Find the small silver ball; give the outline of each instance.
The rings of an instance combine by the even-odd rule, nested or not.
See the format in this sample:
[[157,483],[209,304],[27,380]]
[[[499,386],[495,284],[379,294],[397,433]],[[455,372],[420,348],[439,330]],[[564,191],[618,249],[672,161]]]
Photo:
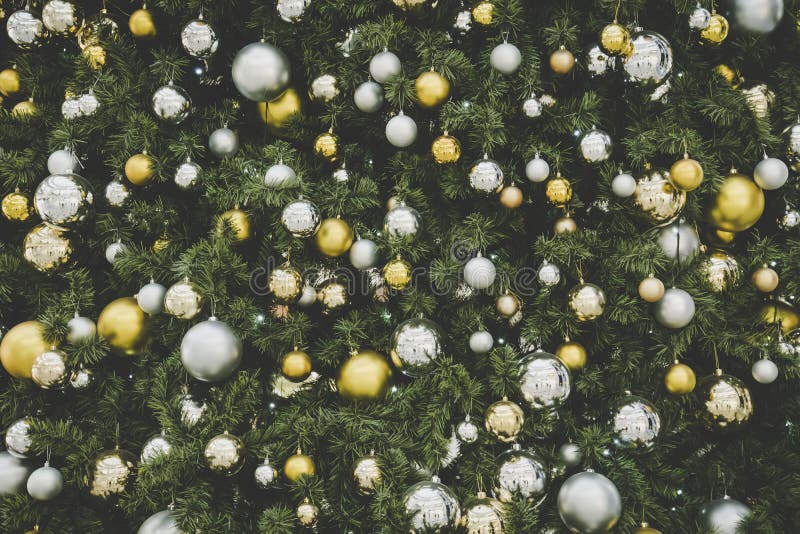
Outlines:
[[199,19],[195,19],[186,24],[182,30],[180,36],[182,45],[187,54],[197,58],[207,59],[215,53],[219,45],[219,39],[214,29],[206,21]]
[[418,130],[416,122],[410,117],[406,115],[401,111],[399,114],[391,118],[387,123],[385,129],[385,134],[388,141],[394,146],[398,148],[404,148],[413,144],[416,139]]
[[774,190],[783,186],[787,181],[789,174],[789,170],[786,164],[781,159],[766,157],[756,165],[753,176],[755,181],[762,189],[769,190]]
[[143,286],[138,292],[136,296],[137,302],[140,308],[146,313],[153,315],[161,314],[164,310],[164,299],[167,291],[166,287],[158,283],[153,281]]
[[189,190],[197,186],[202,174],[202,168],[197,163],[187,160],[179,166],[176,170],[174,178],[174,182],[181,190]]
[[761,359],[754,363],[751,370],[753,378],[758,382],[762,384],[769,384],[775,381],[779,374],[779,368],[772,360],[766,359]]
[[464,267],[463,276],[466,283],[474,289],[487,289],[494,283],[496,275],[496,268],[491,260],[482,256],[477,256],[469,260]]
[[683,222],[672,224],[660,230],[658,238],[658,244],[666,256],[673,260],[679,260],[682,264],[699,253],[700,241],[698,234],[693,225]]
[[611,188],[614,195],[620,198],[628,198],[636,191],[636,179],[630,174],[621,172],[612,179]]
[[464,443],[473,443],[478,440],[480,433],[479,427],[467,416],[464,420],[459,423],[456,428],[456,434],[459,440]]
[[349,251],[349,256],[351,263],[356,269],[365,270],[372,268],[378,263],[378,248],[376,243],[369,239],[362,239],[355,240]]
[[359,110],[366,113],[373,113],[379,111],[383,105],[384,101],[384,97],[383,88],[377,83],[370,80],[359,85],[354,92],[354,103]]
[[238,150],[239,146],[238,135],[233,131],[224,127],[213,131],[209,137],[209,148],[213,154],[219,157],[224,157],[233,156]]
[[114,264],[118,255],[123,253],[127,250],[127,246],[123,243],[119,241],[107,245],[105,252],[105,256],[108,262],[112,265]]
[[477,354],[486,354],[491,350],[494,344],[493,336],[487,331],[476,331],[471,334],[469,340],[469,346],[472,351]]
[[124,207],[128,202],[132,193],[128,185],[119,178],[117,178],[108,183],[104,192],[104,196],[110,207],[117,208]]
[[559,448],[559,459],[568,467],[577,467],[582,462],[583,454],[579,446],[573,443],[566,443]]
[[66,337],[68,342],[72,344],[91,339],[96,334],[96,324],[89,318],[76,315],[76,316],[69,320],[67,324],[68,332]]
[[288,188],[298,186],[298,181],[297,176],[294,170],[290,167],[282,163],[278,163],[269,167],[266,172],[264,178],[265,185],[270,188]]
[[421,223],[419,213],[413,208],[400,202],[385,215],[383,228],[385,233],[391,237],[404,237],[416,235],[419,230]]
[[188,93],[184,89],[171,83],[158,88],[153,95],[151,101],[153,111],[158,118],[168,123],[177,125],[183,122],[190,114],[192,102]]
[[293,236],[304,238],[315,234],[321,223],[321,218],[319,210],[312,202],[302,199],[298,199],[287,204],[282,211],[281,220],[284,226]]
[[369,67],[370,74],[375,81],[382,84],[387,82],[402,72],[402,66],[399,57],[391,52],[384,50],[373,57],[370,62]]
[[584,160],[589,163],[599,163],[606,160],[610,157],[613,148],[613,144],[610,136],[607,132],[594,128],[585,133],[580,139],[579,144],[579,150]]
[[79,162],[77,156],[71,151],[65,148],[63,149],[54,151],[48,158],[47,167],[51,175],[64,174],[69,174],[79,167]]
[[27,481],[27,490],[30,496],[35,499],[41,501],[49,501],[56,497],[61,493],[63,486],[63,477],[61,473],[58,469],[51,467],[46,463],[44,466],[37,469],[30,474]]
[[537,156],[527,162],[525,172],[526,172],[526,176],[531,182],[538,183],[545,181],[548,178],[550,170],[549,165],[546,161],[537,155]]

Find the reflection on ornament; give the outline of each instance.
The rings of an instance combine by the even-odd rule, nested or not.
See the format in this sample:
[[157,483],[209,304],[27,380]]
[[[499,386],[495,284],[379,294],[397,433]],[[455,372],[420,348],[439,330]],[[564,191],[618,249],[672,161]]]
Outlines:
[[675,188],[669,181],[669,173],[662,169],[648,169],[639,179],[633,196],[635,206],[641,211],[644,218],[649,222],[657,226],[661,226],[671,223],[679,216],[686,202],[686,193]]
[[700,418],[709,428],[722,430],[739,428],[749,420],[753,412],[753,406],[749,390],[743,382],[735,377],[723,374],[718,368],[714,375],[704,378],[699,385],[697,394],[703,408],[700,413]]

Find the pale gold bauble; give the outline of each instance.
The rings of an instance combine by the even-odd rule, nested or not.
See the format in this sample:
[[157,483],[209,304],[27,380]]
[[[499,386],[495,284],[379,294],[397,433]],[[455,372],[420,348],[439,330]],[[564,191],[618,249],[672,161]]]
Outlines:
[[720,64],[714,67],[713,71],[724,79],[731,87],[736,88],[741,82],[741,77],[737,71],[729,66],[724,64]]
[[435,161],[440,164],[446,164],[453,163],[459,160],[461,153],[461,147],[459,142],[456,138],[449,135],[447,131],[434,140],[431,147],[431,151]]
[[142,39],[150,39],[156,36],[157,31],[150,11],[146,9],[138,9],[132,13],[129,19],[129,29],[134,37]]
[[314,153],[319,156],[331,162],[336,162],[339,158],[340,145],[340,140],[338,136],[331,132],[324,132],[316,137],[313,146]]
[[487,409],[484,417],[486,430],[494,437],[500,441],[507,443],[515,440],[521,431],[523,427],[525,419],[524,412],[520,406],[504,397],[503,399],[492,404]]
[[786,334],[800,327],[800,315],[794,307],[784,299],[780,298],[766,303],[761,307],[760,316],[763,321],[769,324],[773,324],[780,321],[782,332]]
[[778,287],[779,283],[779,276],[776,271],[766,266],[765,266],[758,269],[753,273],[752,278],[753,283],[758,290],[764,293],[770,293]]
[[719,293],[727,290],[736,285],[739,281],[741,277],[741,269],[736,259],[724,250],[714,250],[709,253],[701,268],[704,279],[712,291]]
[[268,286],[275,299],[284,302],[291,302],[297,300],[303,289],[303,281],[300,272],[289,264],[275,268],[270,274]]
[[496,308],[499,314],[505,318],[509,318],[515,315],[521,309],[521,300],[514,294],[509,292],[499,296],[496,300]]
[[136,458],[132,453],[117,448],[117,449],[101,452],[95,459],[92,465],[92,474],[89,483],[89,490],[91,495],[104,498],[124,493],[133,480],[136,473]]
[[281,373],[288,379],[294,382],[302,382],[312,373],[312,362],[310,356],[304,351],[299,350],[297,348],[285,354],[282,359],[281,364]]
[[40,112],[39,108],[32,99],[28,99],[17,103],[12,109],[11,113],[13,117],[28,117],[36,115]]
[[20,81],[18,72],[13,67],[0,71],[0,94],[6,97],[14,95],[20,91]]
[[572,188],[570,182],[559,174],[554,178],[547,181],[545,193],[547,198],[552,204],[558,207],[562,207],[572,199]]
[[336,383],[339,394],[347,398],[355,400],[371,400],[380,398],[386,393],[391,381],[392,371],[385,357],[373,350],[363,350],[350,356],[340,368]]
[[657,226],[662,226],[670,223],[678,217],[686,203],[686,193],[675,188],[669,181],[669,173],[664,169],[648,169],[637,181],[637,185],[633,195],[634,204],[640,211],[645,220]]
[[658,302],[665,295],[665,287],[662,281],[651,275],[641,281],[638,287],[638,292],[641,298],[647,302],[652,303]]
[[279,131],[284,128],[290,118],[302,110],[302,100],[299,93],[293,88],[289,88],[277,98],[269,102],[259,102],[258,107],[259,113],[263,122],[267,124],[272,131]]
[[564,365],[572,371],[577,371],[583,369],[587,362],[587,352],[584,346],[579,342],[566,339],[565,342],[558,346],[554,354],[564,363]]
[[11,221],[17,221],[19,222],[28,220],[35,212],[29,197],[23,193],[16,191],[8,194],[2,199],[2,212],[5,218]]
[[319,508],[306,497],[296,510],[296,515],[300,524],[304,527],[312,527],[316,524],[320,510]]
[[249,240],[252,236],[252,227],[248,213],[238,208],[225,211],[219,218],[217,222],[217,233],[221,235],[226,227],[233,231],[234,239],[238,242],[243,242]]
[[396,290],[401,290],[407,287],[411,280],[412,269],[412,265],[403,259],[398,257],[386,263],[383,269],[383,277],[389,287]]
[[503,188],[500,194],[500,203],[505,207],[511,209],[515,209],[522,205],[524,198],[522,190],[514,184],[510,186]]
[[114,350],[127,355],[135,355],[142,349],[147,342],[147,315],[139,306],[135,298],[129,297],[123,297],[115,300],[106,305],[98,317],[97,326],[98,334],[105,339]]
[[317,247],[322,254],[331,257],[338,257],[348,251],[353,243],[354,235],[353,231],[348,223],[339,218],[326,218],[320,225],[315,237]]
[[668,369],[664,377],[664,383],[666,388],[671,394],[678,395],[684,395],[692,392],[696,385],[696,376],[692,368],[687,365],[683,364],[677,360]]
[[555,234],[558,235],[570,234],[576,232],[578,228],[576,221],[572,218],[568,216],[564,216],[557,219],[554,223],[553,229]]
[[493,20],[493,15],[494,5],[489,1],[480,1],[472,10],[472,19],[478,24],[485,26],[490,25]]
[[292,481],[297,481],[302,476],[311,477],[315,475],[316,469],[313,459],[298,449],[296,453],[288,457],[284,464],[283,470],[285,477]]
[[164,308],[167,313],[179,319],[190,320],[199,314],[203,305],[203,298],[197,286],[186,278],[170,286],[165,295],[164,300]]
[[640,526],[635,530],[633,534],[663,534],[658,530],[649,526],[648,522],[642,522]]
[[505,532],[504,521],[504,504],[496,499],[488,497],[485,492],[479,491],[474,498],[467,500],[464,504],[460,523],[463,530],[464,534],[502,534]]
[[713,13],[707,26],[701,31],[700,35],[703,41],[709,44],[715,45],[719,44],[725,40],[729,31],[729,24],[726,18],[719,14]]
[[421,107],[429,109],[437,107],[447,100],[450,93],[450,82],[440,74],[432,70],[421,73],[417,78],[415,82],[415,90],[418,102]]
[[764,193],[753,180],[746,176],[732,171],[725,179],[716,196],[710,214],[710,219],[716,228],[731,232],[741,232],[748,229],[759,220],[764,211],[765,205]]
[[24,239],[23,248],[23,256],[30,265],[41,272],[51,272],[70,262],[75,252],[75,246],[65,230],[42,223],[31,229]]
[[34,383],[43,389],[58,389],[64,386],[68,376],[67,363],[67,354],[60,350],[52,346],[50,349],[40,354],[34,361],[31,370],[31,377]]
[[85,47],[82,52],[84,58],[91,69],[97,70],[105,65],[107,56],[106,51],[100,44],[94,44]]
[[551,54],[549,60],[550,67],[554,73],[561,75],[566,75],[573,69],[575,62],[575,56],[563,46]]
[[51,345],[44,338],[44,325],[38,321],[33,320],[20,323],[11,328],[2,338],[0,342],[0,361],[4,369],[12,376],[16,378],[31,378],[33,364],[37,357],[50,349]]
[[577,319],[582,322],[595,320],[603,314],[607,300],[605,293],[599,286],[581,280],[580,283],[573,287],[568,294],[568,307]]
[[699,162],[684,155],[684,158],[677,161],[671,166],[669,173],[669,179],[675,188],[684,191],[692,191],[700,185],[703,179],[704,174],[703,169]]
[[125,175],[130,182],[139,186],[143,186],[149,184],[152,180],[154,175],[153,170],[153,161],[151,157],[145,153],[139,153],[131,156],[126,162],[124,170]]
[[344,284],[337,281],[330,281],[323,286],[317,293],[317,299],[320,303],[323,309],[323,313],[328,314],[346,305],[348,301],[347,289]]
[[630,45],[630,31],[615,20],[607,25],[601,30],[600,37],[600,46],[608,55],[623,55],[628,49]]

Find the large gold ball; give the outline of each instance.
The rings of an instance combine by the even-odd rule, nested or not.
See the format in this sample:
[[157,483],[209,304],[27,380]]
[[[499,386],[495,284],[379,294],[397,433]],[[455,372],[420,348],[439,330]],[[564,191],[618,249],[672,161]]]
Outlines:
[[153,161],[151,157],[144,153],[138,153],[130,157],[126,162],[124,172],[129,181],[136,185],[143,186],[149,184],[153,178]]
[[577,371],[584,368],[587,362],[587,352],[584,346],[580,343],[576,341],[571,341],[567,340],[556,348],[555,355],[572,371]]
[[563,47],[552,53],[549,59],[549,63],[552,70],[555,74],[565,75],[569,73],[572,69],[574,67],[575,61],[574,55]]
[[20,81],[18,72],[13,67],[0,71],[0,94],[7,97],[18,93],[20,89]]
[[349,250],[353,242],[354,236],[353,231],[349,224],[343,220],[338,218],[326,218],[320,225],[315,237],[318,249],[325,255],[331,257],[336,257],[340,256]]
[[136,472],[136,457],[130,452],[119,449],[100,452],[93,462],[91,479],[89,485],[89,490],[91,495],[103,498],[123,493],[134,479]]
[[313,149],[315,154],[332,162],[336,162],[339,158],[339,146],[340,140],[338,136],[331,132],[325,132],[319,135],[318,135],[314,142]]
[[664,383],[667,390],[671,393],[677,395],[682,395],[690,393],[694,390],[696,383],[696,376],[692,368],[687,365],[680,363],[676,361],[667,371],[664,377]]
[[487,409],[484,417],[486,430],[494,437],[500,441],[508,443],[515,440],[522,429],[525,419],[524,413],[521,407],[517,404],[505,398],[490,405]]
[[716,227],[729,232],[740,232],[746,230],[756,223],[764,212],[765,204],[765,198],[763,192],[754,181],[742,174],[732,173],[726,177],[716,196],[710,214],[710,220]]
[[401,258],[396,258],[386,263],[383,269],[383,276],[388,286],[396,290],[401,290],[407,287],[411,280],[412,267],[411,264]]
[[312,373],[312,362],[310,356],[306,352],[296,349],[294,349],[283,356],[281,363],[281,373],[288,379],[294,382],[301,382],[307,378]]
[[472,11],[472,17],[475,22],[481,25],[491,25],[493,18],[493,13],[494,5],[489,1],[482,1],[475,6]]
[[633,195],[634,204],[641,212],[643,217],[649,222],[658,226],[663,226],[675,220],[681,212],[686,202],[686,193],[675,188],[669,181],[669,173],[662,169],[648,169],[637,181],[637,185]]
[[669,181],[678,189],[684,191],[691,191],[699,187],[703,179],[704,174],[702,166],[696,160],[686,157],[677,161],[671,166],[669,173]]
[[752,278],[753,283],[758,290],[764,293],[770,293],[778,287],[779,283],[779,276],[775,270],[765,266],[765,267],[760,268],[753,273]]
[[5,218],[11,221],[23,221],[27,220],[33,215],[34,211],[28,196],[20,192],[16,191],[8,194],[2,199],[2,212]]
[[560,176],[558,176],[547,181],[545,194],[549,201],[556,206],[562,207],[572,199],[572,188],[570,183],[567,179]]
[[75,247],[65,230],[42,223],[31,229],[24,239],[23,248],[23,256],[30,265],[41,272],[50,272],[70,262],[75,252]]
[[711,17],[706,28],[701,31],[700,35],[704,42],[714,45],[719,44],[724,41],[728,34],[729,30],[729,24],[726,18],[719,14],[715,13]]
[[16,378],[31,378],[33,364],[37,357],[51,348],[51,344],[47,343],[44,337],[43,323],[33,320],[20,323],[11,328],[2,338],[0,342],[0,361],[5,370],[12,376]]
[[433,108],[439,106],[447,99],[450,93],[450,82],[440,74],[434,71],[426,71],[419,75],[415,82],[415,89],[419,105],[424,108]]
[[605,52],[611,55],[621,55],[628,50],[630,43],[630,33],[625,27],[614,21],[603,28],[600,34],[600,46]]
[[794,307],[786,301],[782,299],[779,299],[765,303],[761,308],[760,313],[762,320],[772,325],[780,320],[782,332],[786,334],[800,327],[800,315]]
[[641,298],[647,302],[652,303],[658,302],[665,295],[665,286],[661,280],[653,276],[649,276],[641,281],[638,287],[638,292]]
[[129,28],[133,36],[142,39],[150,39],[156,36],[156,28],[150,11],[146,9],[138,9],[132,13],[129,19]]
[[272,131],[279,131],[284,127],[291,117],[300,112],[302,108],[302,101],[299,93],[293,88],[289,88],[277,98],[269,102],[258,102],[259,113],[263,122],[267,124]]
[[315,464],[312,458],[298,450],[296,454],[289,456],[286,460],[283,468],[284,474],[290,481],[297,481],[302,476],[313,477],[316,471]]
[[371,350],[363,350],[351,356],[341,367],[337,379],[337,388],[340,395],[353,400],[370,400],[377,399],[383,396],[388,388],[392,374],[391,368],[383,355]]
[[127,355],[135,355],[143,348],[147,341],[147,316],[133,297],[124,297],[115,300],[106,305],[100,314],[97,323],[97,331],[108,343],[114,350]]
[[711,290],[718,293],[725,291],[736,285],[739,281],[741,277],[741,269],[736,259],[728,253],[722,250],[713,250],[708,256],[701,267],[704,278]]
[[223,234],[225,227],[230,228],[233,232],[234,237],[237,242],[242,242],[246,241],[252,237],[252,226],[248,214],[243,210],[236,208],[224,212],[219,218],[217,224],[217,234]]
[[505,207],[511,209],[515,209],[522,205],[524,198],[522,190],[515,185],[511,185],[502,189],[500,193],[500,203]]
[[34,103],[32,99],[28,99],[17,103],[12,109],[11,113],[13,117],[29,117],[38,114],[39,110],[38,106]]
[[277,300],[284,302],[291,302],[297,300],[303,289],[303,281],[300,272],[289,264],[275,268],[270,274],[268,285],[269,289]]
[[446,132],[434,140],[431,147],[432,154],[436,163],[443,164],[453,163],[459,160],[461,153],[461,147],[459,142],[456,138],[449,135]]

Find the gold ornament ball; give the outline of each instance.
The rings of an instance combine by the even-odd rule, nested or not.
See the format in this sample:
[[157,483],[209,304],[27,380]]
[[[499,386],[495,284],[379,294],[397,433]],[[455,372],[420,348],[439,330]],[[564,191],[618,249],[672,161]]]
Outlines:
[[714,67],[713,71],[720,76],[730,85],[735,88],[741,83],[741,79],[737,71],[729,66],[724,64],[720,64]]
[[97,44],[92,44],[83,49],[82,54],[87,63],[92,70],[97,70],[104,66],[106,62],[106,52],[104,48]]
[[641,298],[647,302],[652,303],[658,302],[665,295],[665,286],[661,280],[653,276],[649,276],[641,281],[638,287],[638,292]]
[[103,498],[123,493],[134,478],[136,473],[136,457],[130,452],[119,449],[115,449],[100,453],[93,462],[91,479],[89,485],[89,490],[91,495]]
[[390,211],[401,205],[401,200],[399,196],[394,195],[388,198],[385,204],[386,211]]
[[677,189],[670,183],[668,170],[660,169],[648,169],[637,181],[637,185],[633,196],[634,204],[641,212],[644,219],[657,226],[662,226],[673,221],[678,217],[686,203],[686,192]]
[[221,434],[216,435],[209,440],[204,450],[204,457],[206,465],[213,473],[226,476],[231,476],[237,473],[243,467],[245,460],[245,451],[243,442],[236,436],[232,435],[226,431]]
[[142,39],[150,39],[156,36],[156,28],[150,11],[146,9],[138,9],[132,13],[129,19],[129,28],[133,36]]
[[12,109],[11,113],[13,117],[28,117],[36,115],[39,113],[39,109],[32,99],[28,99],[17,103]]
[[765,267],[760,268],[753,273],[752,278],[753,283],[760,292],[766,293],[770,293],[778,287],[779,283],[779,276],[775,270],[765,266]]
[[511,185],[502,189],[500,193],[500,203],[505,207],[511,209],[515,209],[522,205],[524,198],[522,190],[515,185]]
[[509,318],[516,314],[520,309],[521,303],[518,297],[511,293],[507,293],[498,297],[496,301],[496,308],[499,314],[505,318]]
[[179,319],[186,320],[190,320],[199,314],[203,305],[203,298],[195,284],[187,279],[185,279],[172,285],[167,291],[164,298],[164,308],[167,313]]
[[611,55],[623,55],[628,49],[630,45],[630,35],[629,30],[615,21],[605,26],[600,33],[600,46],[605,52]]
[[482,1],[475,6],[472,11],[472,19],[478,24],[486,26],[492,24],[494,5],[489,1]]
[[578,229],[577,223],[573,218],[566,216],[557,219],[554,224],[553,228],[555,235],[561,235],[575,233]]
[[695,160],[685,156],[684,158],[677,161],[671,166],[669,173],[669,180],[676,189],[684,191],[692,191],[700,185],[703,179],[704,174],[702,166]]
[[317,246],[321,253],[330,257],[338,257],[348,251],[353,243],[354,235],[353,231],[349,224],[341,219],[337,218],[326,218],[320,225],[315,237]]
[[30,265],[41,272],[51,272],[70,261],[75,251],[75,247],[65,230],[42,223],[31,229],[24,239],[23,248],[23,256]]
[[507,443],[515,440],[522,429],[525,419],[524,413],[521,407],[517,404],[505,398],[494,403],[487,408],[484,418],[486,430],[494,437],[500,441]]
[[566,75],[571,71],[575,63],[575,57],[570,51],[563,47],[561,47],[550,55],[549,62],[551,68],[554,73],[561,75]]
[[363,350],[351,356],[341,367],[337,379],[337,388],[340,395],[353,400],[369,400],[381,398],[386,392],[391,381],[392,371],[385,357],[373,350]]
[[763,321],[769,324],[773,324],[780,321],[783,334],[787,334],[792,331],[800,327],[800,315],[794,307],[786,301],[782,299],[778,299],[766,303],[761,307],[760,316]]
[[18,72],[13,67],[0,71],[0,94],[7,97],[15,94],[20,91],[20,81]]
[[5,218],[11,221],[26,221],[33,215],[34,211],[28,196],[23,193],[14,191],[8,194],[2,199],[2,212]]
[[302,101],[299,93],[293,88],[289,88],[277,98],[269,102],[258,102],[259,113],[263,122],[267,124],[273,131],[280,131],[286,125],[290,118],[302,110]]
[[450,91],[450,82],[440,74],[434,71],[426,71],[419,75],[415,82],[415,89],[418,102],[421,107],[429,109],[434,108],[440,105],[449,97]]
[[31,371],[31,377],[34,383],[43,389],[55,389],[60,388],[65,384],[68,374],[66,361],[67,357],[66,353],[51,346],[50,349],[40,354],[34,361]]
[[296,515],[301,525],[305,527],[311,527],[316,524],[320,509],[307,498],[306,497],[296,510]]
[[281,373],[288,379],[294,382],[301,382],[307,378],[312,373],[312,362],[310,357],[306,352],[296,349],[294,349],[283,356],[281,363]]
[[598,285],[582,282],[575,286],[570,291],[568,295],[568,306],[577,319],[582,322],[595,320],[603,314],[607,300],[605,293]]
[[314,153],[319,156],[331,162],[336,162],[339,158],[339,146],[340,140],[338,136],[331,132],[324,132],[316,137],[313,146]]
[[736,259],[728,253],[722,250],[715,250],[709,253],[702,266],[702,273],[706,282],[712,291],[719,293],[727,290],[736,285],[739,281],[741,277],[741,270]]
[[577,371],[583,369],[587,362],[587,352],[585,348],[580,342],[567,340],[556,348],[555,354],[564,364],[568,368],[572,371]]
[[707,26],[701,31],[700,35],[704,42],[714,45],[719,44],[725,40],[729,31],[729,24],[726,18],[719,14],[714,13],[711,17]]
[[315,475],[316,468],[313,459],[298,449],[296,454],[289,456],[285,461],[283,469],[284,474],[289,480],[294,481],[299,480],[301,476],[311,477]]
[[285,265],[280,267],[275,268],[270,274],[268,286],[276,300],[283,302],[291,302],[297,300],[303,289],[303,282],[302,277],[299,271],[290,265]]
[[153,180],[153,161],[151,157],[144,153],[138,153],[130,157],[126,162],[124,170],[125,175],[130,182],[141,187],[148,184]]
[[122,297],[107,304],[98,317],[97,328],[99,335],[103,337],[114,350],[127,355],[136,355],[144,346],[148,340],[147,331],[147,316],[139,306],[135,298],[129,297]]
[[696,376],[692,368],[685,364],[675,361],[673,365],[669,367],[664,377],[664,384],[669,393],[676,395],[684,395],[692,392],[696,385]]
[[730,247],[735,241],[736,233],[726,231],[708,226],[705,231],[705,235],[709,242],[709,245],[714,247],[725,248]]
[[346,305],[348,301],[347,287],[338,281],[331,281],[323,286],[317,293],[317,299],[321,304],[323,308],[323,313],[328,314]]
[[479,491],[474,498],[467,500],[462,509],[461,524],[464,534],[502,534],[505,532],[504,521],[504,504],[496,499],[488,497],[485,492]]
[[33,320],[20,323],[11,328],[2,338],[0,342],[0,361],[4,369],[12,376],[16,378],[31,378],[33,365],[37,357],[50,349],[51,345],[44,338],[43,323]]
[[640,526],[634,531],[634,534],[662,534],[660,531],[649,526],[648,522],[642,522]]
[[431,151],[435,161],[440,164],[446,164],[453,163],[459,160],[461,153],[461,147],[459,142],[456,138],[449,135],[446,131],[445,133],[434,140],[431,147]]
[[562,207],[572,199],[572,188],[570,182],[565,178],[559,175],[555,178],[553,178],[547,181],[545,194],[549,201],[554,205],[558,207]]
[[764,193],[752,179],[739,173],[733,172],[726,177],[715,198],[710,214],[710,218],[715,227],[730,232],[741,232],[749,228],[758,221],[764,211],[765,205]]
[[217,224],[217,233],[222,234],[226,227],[233,231],[234,239],[238,242],[243,242],[249,240],[252,236],[252,226],[248,214],[240,209],[236,208],[224,212],[219,218]]
[[411,264],[401,258],[396,258],[386,263],[383,269],[383,276],[388,286],[396,290],[401,290],[407,287],[411,280],[412,268]]
[[720,430],[732,430],[742,427],[751,417],[753,413],[753,404],[749,390],[741,380],[733,376],[723,374],[718,368],[714,375],[704,378],[699,385],[697,394],[701,408],[699,416],[708,428]]

